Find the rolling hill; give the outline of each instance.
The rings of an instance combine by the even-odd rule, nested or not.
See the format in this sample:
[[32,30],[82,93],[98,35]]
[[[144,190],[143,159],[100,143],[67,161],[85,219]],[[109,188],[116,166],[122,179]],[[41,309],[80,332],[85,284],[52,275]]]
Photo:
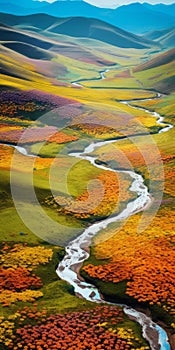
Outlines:
[[156,55],[156,57],[149,61],[135,68],[134,69],[135,72],[143,71],[149,69],[162,66],[163,65],[167,64],[173,61],[175,61],[175,48],[170,50],[162,54]]
[[143,40],[139,37],[133,34],[127,32],[121,29],[108,24],[105,22],[98,20],[90,19],[82,17],[72,17],[64,20],[60,20],[60,23],[56,24],[50,28],[51,32],[67,35],[75,37],[84,37],[91,38],[105,42],[115,46],[122,47],[142,49],[148,47],[149,47],[153,44],[147,40]]
[[130,48],[143,49],[152,47],[154,44],[149,40],[139,36],[132,34],[121,29],[99,20],[86,18],[82,17],[72,17],[63,19],[41,14],[36,15],[22,16],[16,16],[5,14],[0,14],[0,21],[7,25],[18,26],[21,28],[28,26],[37,27],[41,31],[46,30],[53,33],[66,35],[74,37],[85,38],[89,38],[97,40],[119,47],[126,48]]
[[40,49],[35,46],[21,42],[8,42],[3,44],[6,47],[27,57],[32,59],[49,60],[55,56],[53,55],[47,51],[42,49]]
[[2,41],[11,41],[20,42],[33,45],[40,48],[45,49],[47,50],[51,48],[52,45],[48,41],[39,39],[32,36],[31,33],[25,34],[22,32],[18,31],[15,29],[2,25],[0,27],[0,36]]
[[39,34],[37,31],[31,32],[31,28],[37,29],[34,27],[30,27],[30,32],[25,30],[21,30],[18,28],[14,28],[1,24],[0,29],[1,45],[25,56],[29,58],[43,60],[50,60],[60,54],[67,57],[84,61],[90,64],[105,65],[112,65],[116,62],[97,55],[89,50],[84,46],[75,42],[66,42],[66,38],[62,35],[60,39],[55,39],[44,35],[44,32]]
[[175,73],[174,75],[175,67],[175,48],[155,56],[154,58],[145,63],[140,65],[133,69],[134,74],[137,80],[139,80],[143,87],[149,88],[153,88],[160,92],[166,93],[170,93],[175,91]]
[[153,40],[157,42],[157,43],[161,43],[161,45],[165,48],[170,48],[175,46],[175,27],[172,28],[160,31],[154,31],[146,34],[145,37],[146,38],[150,40]]
[[48,41],[43,38],[43,40],[33,36],[32,35],[31,33],[25,33],[7,26],[1,25],[0,26],[0,36],[2,40],[1,45],[25,56],[29,58],[38,59],[42,59],[49,60],[55,56],[55,55],[48,51],[53,45],[52,43]]

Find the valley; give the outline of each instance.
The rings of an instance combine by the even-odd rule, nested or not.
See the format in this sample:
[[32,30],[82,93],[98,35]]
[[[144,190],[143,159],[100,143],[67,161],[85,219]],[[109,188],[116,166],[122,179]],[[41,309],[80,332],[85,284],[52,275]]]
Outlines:
[[0,349],[50,349],[75,350],[80,349],[173,350],[175,344],[174,293],[174,150],[174,76],[175,52],[172,46],[173,27],[156,34],[142,35],[134,34],[98,19],[75,17],[63,20],[49,15],[33,14],[26,16],[17,16],[1,13],[1,33],[0,54],[2,63],[0,77],[1,86],[0,99],[0,141],[1,245],[2,254],[0,307],[1,313],[0,321],[2,330]]

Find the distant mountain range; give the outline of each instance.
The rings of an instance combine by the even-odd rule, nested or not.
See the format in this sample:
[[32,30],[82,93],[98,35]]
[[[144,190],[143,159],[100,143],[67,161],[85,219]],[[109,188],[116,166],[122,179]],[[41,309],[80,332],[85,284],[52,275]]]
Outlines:
[[70,1],[70,0],[55,1],[54,3],[48,3],[45,1],[42,2],[29,0],[24,1],[22,0],[14,1],[16,0],[10,0],[6,2],[5,0],[0,0],[0,10],[1,12],[19,15],[23,15],[39,13],[47,14],[58,17],[80,17],[95,18],[104,21],[128,31],[135,33],[145,33],[150,31],[166,29],[175,26],[175,4],[168,5],[162,4],[153,5],[146,3],[134,3],[127,5],[118,7],[115,9],[109,9],[99,8],[89,4],[81,0]]

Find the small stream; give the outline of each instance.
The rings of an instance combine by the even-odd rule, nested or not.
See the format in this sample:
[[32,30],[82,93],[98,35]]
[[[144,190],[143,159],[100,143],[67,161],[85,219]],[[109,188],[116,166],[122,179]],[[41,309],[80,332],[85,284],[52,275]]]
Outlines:
[[143,111],[151,115],[157,119],[156,121],[158,125],[165,125],[165,127],[160,130],[158,134],[166,132],[173,128],[173,125],[168,123],[164,122],[164,117],[160,116],[160,114],[156,112],[152,111],[149,110],[144,107],[136,106],[131,103],[135,103],[136,101],[140,102],[145,101],[151,101],[155,99],[157,99],[163,97],[163,95],[159,93],[157,93],[157,96],[151,99],[151,98],[140,99],[136,100],[137,99],[130,100],[126,100],[124,101],[120,100],[119,102],[123,104],[127,105],[135,109]]

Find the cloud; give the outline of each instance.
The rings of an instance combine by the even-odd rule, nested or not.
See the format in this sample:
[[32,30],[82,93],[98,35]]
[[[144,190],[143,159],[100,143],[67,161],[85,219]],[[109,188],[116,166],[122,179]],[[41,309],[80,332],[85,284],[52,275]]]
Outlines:
[[[88,3],[89,3],[98,7],[106,7],[115,8],[119,6],[129,4],[134,2],[135,1],[131,0],[83,0]],[[144,1],[146,0],[141,1],[137,1],[137,0],[135,2],[138,2],[142,3],[147,2],[153,4],[157,4],[161,3],[168,4],[174,3],[174,0],[150,0]]]

